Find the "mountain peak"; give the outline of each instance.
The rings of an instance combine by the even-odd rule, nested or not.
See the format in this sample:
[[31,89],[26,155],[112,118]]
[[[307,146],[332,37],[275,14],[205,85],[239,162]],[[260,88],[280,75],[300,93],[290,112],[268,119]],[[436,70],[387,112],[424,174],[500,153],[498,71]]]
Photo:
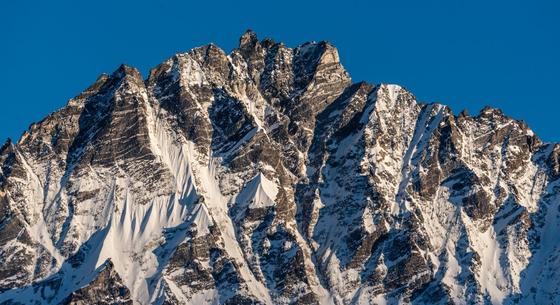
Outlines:
[[253,30],[249,29],[240,37],[239,44],[239,48],[241,49],[254,48],[258,41],[257,35]]
[[560,239],[554,238],[560,227],[560,144],[542,144],[524,123],[506,117],[499,111],[488,107],[477,116],[455,115],[445,105],[418,103],[412,93],[397,85],[354,83],[342,65],[337,49],[327,41],[309,42],[292,48],[266,39],[261,41],[250,29],[239,39],[239,47],[228,54],[212,43],[174,56],[152,69],[147,80],[133,67],[121,65],[111,75],[103,74],[93,84],[64,107],[32,126],[15,145],[8,140],[0,149],[0,304],[266,304],[357,304],[384,303],[396,300],[413,304],[560,304],[560,284],[554,280],[560,267]]
[[121,79],[126,77],[130,77],[134,79],[142,79],[142,76],[138,69],[134,67],[125,64],[121,64],[110,76],[117,79]]

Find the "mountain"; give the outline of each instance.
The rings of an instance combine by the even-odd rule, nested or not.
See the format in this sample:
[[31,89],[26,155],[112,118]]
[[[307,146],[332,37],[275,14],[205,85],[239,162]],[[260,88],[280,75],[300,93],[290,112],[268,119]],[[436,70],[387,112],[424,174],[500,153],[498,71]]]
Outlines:
[[136,69],[123,65],[110,75],[103,75],[61,109],[29,127],[16,144],[9,140],[0,149],[0,304],[560,304],[560,188],[560,145],[544,143],[525,125],[488,106],[474,117],[464,112],[456,115],[445,105],[420,103],[409,91],[397,85],[354,83],[340,62],[337,49],[327,42],[310,42],[292,49],[268,39],[260,40],[250,30],[241,37],[239,46],[229,54],[212,44],[175,55],[153,69],[145,80]]

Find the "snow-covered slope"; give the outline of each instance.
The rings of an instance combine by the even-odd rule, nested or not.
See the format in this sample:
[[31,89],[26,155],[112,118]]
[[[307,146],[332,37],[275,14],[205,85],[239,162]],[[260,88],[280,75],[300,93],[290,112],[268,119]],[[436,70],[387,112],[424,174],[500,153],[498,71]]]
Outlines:
[[268,39],[259,40],[250,30],[241,37],[239,47],[227,54],[213,44],[173,56],[152,70],[145,80],[135,68],[122,66],[110,75],[104,75],[60,110],[32,125],[17,143],[7,142],[0,149],[0,304],[551,304],[560,303],[559,259],[560,201],[560,145],[542,143],[524,123],[511,119],[497,109],[485,108],[475,117],[463,112],[456,116],[444,105],[419,103],[411,93],[396,85],[353,83],[340,62],[337,50],[327,42],[310,42],[292,49]]

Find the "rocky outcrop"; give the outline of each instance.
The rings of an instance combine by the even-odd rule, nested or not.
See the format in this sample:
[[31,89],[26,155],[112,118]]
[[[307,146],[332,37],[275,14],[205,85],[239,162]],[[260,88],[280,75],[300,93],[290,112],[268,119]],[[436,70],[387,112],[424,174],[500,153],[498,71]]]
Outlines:
[[108,305],[113,304],[132,305],[133,303],[130,297],[130,292],[128,288],[124,286],[120,277],[114,270],[114,265],[109,259],[101,266],[98,274],[92,282],[86,286],[79,289],[66,298],[61,304],[68,305],[80,305],[93,304]]

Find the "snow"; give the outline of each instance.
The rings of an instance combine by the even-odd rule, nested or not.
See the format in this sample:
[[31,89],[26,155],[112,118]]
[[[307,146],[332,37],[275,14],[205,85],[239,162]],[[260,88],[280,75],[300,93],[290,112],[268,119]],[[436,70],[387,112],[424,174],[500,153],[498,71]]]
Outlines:
[[197,61],[192,58],[187,52],[186,54],[178,54],[177,59],[179,67],[175,67],[175,71],[179,71],[180,79],[181,83],[185,86],[194,85],[201,86],[208,83],[206,79],[205,75]]
[[[306,282],[296,282],[292,288],[298,293],[314,292],[321,304],[348,303],[405,304],[404,298],[387,295],[377,287],[368,286],[365,279],[372,271],[385,276],[390,268],[407,257],[403,255],[391,261],[384,254],[386,241],[381,239],[381,254],[365,253],[363,265],[355,267],[349,264],[353,257],[346,237],[360,225],[365,238],[381,230],[393,232],[402,229],[404,216],[411,215],[423,219],[414,227],[429,245],[413,244],[415,254],[420,253],[431,270],[413,274],[409,280],[418,280],[429,272],[445,285],[454,304],[466,304],[466,294],[476,288],[477,297],[488,298],[492,304],[507,303],[512,295],[519,294],[520,304],[559,302],[560,292],[557,286],[560,244],[556,238],[560,225],[558,182],[551,182],[546,161],[552,148],[527,155],[520,167],[508,173],[509,160],[526,154],[524,145],[493,144],[486,140],[498,130],[516,130],[527,136],[535,136],[531,130],[522,130],[511,120],[496,118],[491,123],[467,119],[461,123],[446,107],[436,104],[420,105],[402,88],[396,85],[381,85],[369,96],[364,109],[359,109],[361,127],[342,139],[331,139],[325,158],[332,162],[316,168],[302,166],[296,170],[302,177],[291,176],[297,186],[315,173],[319,174],[317,188],[312,190],[312,215],[305,233],[300,232],[296,219],[275,219],[270,227],[257,231],[258,221],[245,221],[242,217],[253,210],[275,211],[279,191],[293,199],[292,185],[281,185],[276,168],[266,164],[254,164],[243,173],[234,173],[222,162],[258,137],[268,137],[267,133],[283,125],[267,120],[279,114],[252,84],[246,63],[230,55],[227,59],[234,77],[244,81],[231,85],[206,73],[200,59],[187,52],[167,61],[167,71],[189,97],[201,86],[214,86],[226,90],[243,104],[255,127],[227,151],[219,155],[203,152],[169,121],[172,116],[145,89],[134,86],[115,93],[115,99],[130,93],[138,96],[146,119],[150,151],[157,159],[151,161],[165,172],[151,190],[123,170],[126,161],[118,160],[116,170],[89,166],[80,177],[69,182],[63,173],[51,172],[51,163],[28,159],[22,151],[16,155],[22,160],[27,179],[19,179],[26,204],[17,203],[8,193],[8,207],[25,215],[28,222],[19,234],[29,232],[31,239],[55,259],[43,280],[61,280],[61,291],[32,287],[16,289],[0,294],[0,303],[13,296],[27,304],[46,296],[52,297],[51,304],[57,303],[70,292],[91,282],[108,259],[112,260],[118,273],[138,304],[162,303],[166,288],[184,304],[218,303],[225,292],[210,288],[190,295],[190,288],[173,281],[165,268],[176,247],[194,237],[212,237],[238,269],[244,292],[268,304],[292,301],[284,296],[278,298],[276,288],[262,279],[275,271],[272,265],[261,265],[257,248],[262,240],[263,254],[272,249],[281,249],[282,255],[290,258],[301,249]],[[461,167],[482,181],[473,190],[454,190],[454,181],[440,182],[431,198],[419,197],[414,184],[433,169],[427,166],[432,141],[438,141],[443,127],[450,127],[459,144],[457,153],[451,155]],[[466,214],[463,199],[477,190],[485,191],[499,211],[485,219],[473,220]],[[191,111],[207,119],[212,100],[198,101]],[[24,249],[36,263],[38,249],[15,240],[5,246]],[[330,47],[320,60],[324,63],[339,62],[337,50]],[[77,191],[98,195],[81,201],[76,209],[70,202]],[[387,211],[376,208],[370,190],[387,201]],[[77,250],[84,260],[76,267],[65,261]],[[279,58],[291,59],[292,49],[281,48]],[[273,239],[269,236],[284,229],[289,239]],[[318,44],[307,44],[297,50],[302,54],[311,51]],[[305,134],[313,135],[314,129],[294,121]],[[323,85],[312,81],[305,90],[323,90]],[[310,160],[304,150],[293,154],[300,160]],[[337,110],[329,114],[332,121],[346,112]],[[72,253],[63,252],[69,244],[80,248]],[[506,199],[498,198],[496,190],[507,191]],[[436,170],[443,173],[445,169],[436,161]],[[20,142],[34,136],[26,132]],[[54,221],[62,218],[65,222],[60,226]],[[48,145],[49,139],[44,138],[41,145]],[[76,148],[78,156],[86,148]],[[524,216],[530,220],[527,230]],[[464,279],[473,277],[475,284]],[[533,240],[541,240],[536,248]],[[276,70],[272,77],[281,77]],[[201,265],[210,267],[204,259]],[[68,164],[69,172],[75,164]]]
[[232,199],[239,207],[252,209],[259,208],[264,208],[274,206],[277,193],[278,193],[278,186],[261,173],[259,173],[247,183],[239,194]]
[[[152,138],[157,140],[160,158],[173,170],[178,182],[182,184],[187,184],[187,189],[195,191],[198,196],[203,196],[204,200],[195,211],[195,221],[200,234],[208,233],[208,226],[215,223],[221,231],[226,252],[239,263],[244,261],[243,255],[236,239],[232,221],[228,214],[228,198],[224,197],[218,187],[219,183],[216,181],[215,168],[218,164],[217,160],[211,156],[207,166],[197,161],[201,159],[197,152],[194,143],[179,139],[173,133],[162,121],[153,119],[153,133]],[[262,284],[256,280],[245,264],[241,264],[241,270],[243,278],[250,283],[249,287],[254,294],[264,300],[270,300],[267,290]],[[269,183],[265,182],[268,191],[270,191]],[[177,151],[177,143],[181,143],[179,147]]]
[[397,205],[393,209],[391,214],[396,215],[402,210],[407,209],[404,205],[406,191],[406,187],[409,185],[413,171],[418,167],[418,160],[417,155],[424,151],[433,133],[443,118],[443,106],[437,104],[427,105],[420,115],[419,115],[413,137],[407,148],[402,161],[400,182],[396,196]]
[[[33,240],[40,243],[56,261],[55,267],[59,267],[64,260],[63,256],[59,253],[58,249],[54,246],[53,242],[48,234],[48,228],[42,211],[39,205],[34,205],[32,204],[27,206],[31,216],[33,225],[27,229]],[[17,152],[17,153],[25,168],[28,174],[29,185],[28,186],[31,192],[30,195],[32,202],[43,202],[42,194],[39,190],[43,190],[43,186],[39,179],[27,162],[21,153]]]
[[[536,214],[544,218],[537,225],[539,228],[540,246],[531,259],[530,263],[524,271],[520,284],[521,296],[521,304],[539,304],[556,303],[560,302],[560,290],[555,279],[558,279],[558,268],[560,261],[558,254],[560,250],[560,241],[558,238],[558,232],[560,232],[560,199],[556,193],[555,195],[543,200],[540,211]],[[558,180],[548,186],[548,192],[557,188],[559,185]]]

